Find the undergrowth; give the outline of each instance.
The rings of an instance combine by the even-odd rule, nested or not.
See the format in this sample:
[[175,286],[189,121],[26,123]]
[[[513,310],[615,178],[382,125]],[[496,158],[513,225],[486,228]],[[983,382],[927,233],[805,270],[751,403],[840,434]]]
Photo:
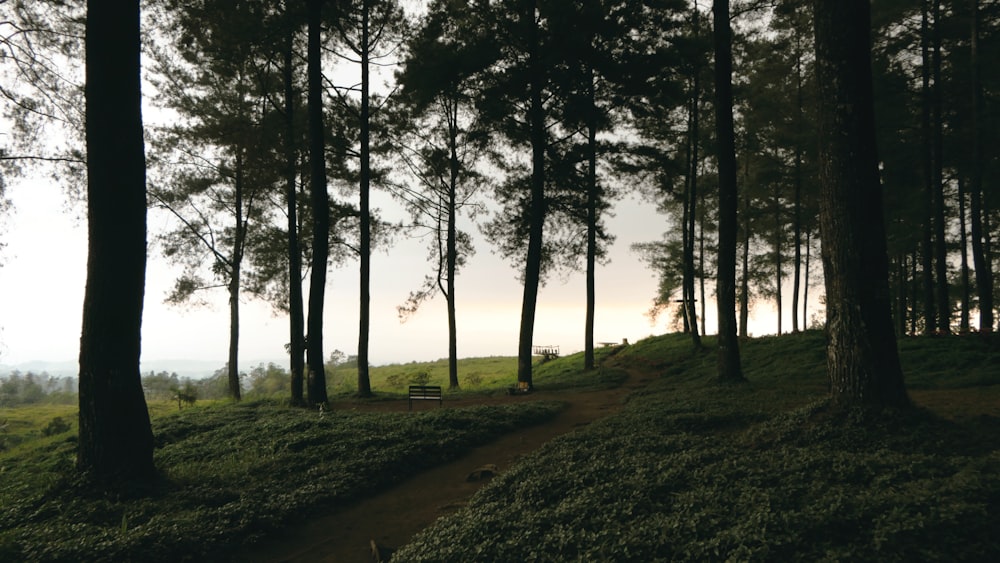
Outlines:
[[[620,414],[553,441],[483,488],[463,510],[440,520],[395,554],[401,561],[1000,561],[1000,417],[986,416],[954,422],[922,409],[878,412],[831,410],[824,396],[822,334],[809,334],[745,342],[742,354],[749,381],[744,385],[719,387],[708,384],[714,371],[713,351],[691,352],[690,341],[678,336],[644,340],[622,357],[661,371],[664,376],[636,395]],[[1000,370],[993,370],[995,350],[985,343],[962,344],[961,365],[979,375],[969,378],[965,372],[926,374],[920,360],[906,359],[907,351],[932,349],[955,358],[946,341],[902,348],[909,373],[915,379],[944,386],[977,384],[1000,385]],[[933,371],[941,364],[924,363]]]
[[453,459],[469,448],[516,429],[546,421],[563,407],[557,403],[532,402],[515,405],[428,410],[416,413],[388,413],[328,412],[323,414],[264,401],[188,409],[172,415],[154,418],[155,462],[163,475],[158,483],[125,499],[96,492],[73,478],[75,436],[67,435],[47,443],[22,456],[5,456],[0,461],[0,561],[156,561],[219,560],[231,550],[317,511],[328,511],[353,499],[369,495],[427,467]]

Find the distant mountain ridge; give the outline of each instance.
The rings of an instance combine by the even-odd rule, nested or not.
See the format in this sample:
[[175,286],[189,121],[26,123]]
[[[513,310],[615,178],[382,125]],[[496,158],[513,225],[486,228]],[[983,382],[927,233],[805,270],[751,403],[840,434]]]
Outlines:
[[[181,377],[199,378],[210,377],[218,370],[225,366],[225,360],[216,361],[210,360],[171,360],[157,360],[141,361],[140,368],[141,373],[147,374],[151,371],[158,373],[165,371],[169,373],[176,373]],[[76,377],[79,371],[78,362],[73,360],[59,361],[45,361],[39,360],[14,364],[0,364],[0,378],[16,370],[22,373],[31,372],[37,374],[44,372],[51,376],[60,377]],[[266,365],[272,363],[284,366],[285,359],[277,360],[257,360],[241,362],[240,369],[245,372],[262,363]]]

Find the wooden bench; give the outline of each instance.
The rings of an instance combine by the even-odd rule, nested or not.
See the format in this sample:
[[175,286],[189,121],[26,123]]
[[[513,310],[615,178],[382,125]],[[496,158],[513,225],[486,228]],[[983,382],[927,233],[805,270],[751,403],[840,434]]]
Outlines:
[[543,356],[543,361],[548,361],[559,357],[559,347],[550,345],[540,346],[533,346],[533,355],[539,355]]
[[409,385],[408,406],[409,410],[412,410],[412,402],[415,400],[437,400],[441,406],[443,406],[442,387],[440,386],[414,385]]

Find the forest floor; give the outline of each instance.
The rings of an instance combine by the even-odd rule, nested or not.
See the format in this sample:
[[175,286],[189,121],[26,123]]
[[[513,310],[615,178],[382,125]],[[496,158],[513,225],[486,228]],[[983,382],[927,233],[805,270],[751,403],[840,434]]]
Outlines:
[[[440,517],[459,509],[488,479],[468,480],[470,473],[487,464],[494,464],[501,473],[521,458],[552,439],[619,411],[630,393],[650,381],[654,376],[632,370],[622,384],[612,389],[539,391],[519,396],[467,396],[445,400],[443,408],[542,400],[563,402],[568,406],[551,421],[508,434],[493,442],[474,449],[455,461],[431,468],[373,496],[358,501],[337,511],[285,530],[280,536],[258,543],[235,558],[241,561],[256,562],[304,562],[369,563],[373,561],[371,542],[392,550],[408,542],[411,537]],[[335,409],[354,409],[366,411],[407,411],[407,400],[361,403],[353,401],[333,404]],[[442,408],[432,401],[414,403],[414,410]]]

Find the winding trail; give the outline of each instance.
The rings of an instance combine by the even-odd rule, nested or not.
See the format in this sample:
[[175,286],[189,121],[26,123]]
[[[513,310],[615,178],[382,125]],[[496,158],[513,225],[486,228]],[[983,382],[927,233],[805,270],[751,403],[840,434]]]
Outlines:
[[[238,554],[234,560],[256,563],[297,562],[371,563],[373,559],[371,545],[372,539],[380,546],[395,548],[407,543],[414,534],[428,526],[438,518],[459,509],[486,481],[467,481],[470,472],[486,464],[496,464],[499,473],[505,471],[523,456],[535,450],[548,441],[620,410],[627,395],[651,380],[647,374],[631,370],[623,384],[613,389],[593,390],[538,391],[526,396],[469,397],[445,401],[445,408],[482,404],[498,404],[540,400],[565,402],[568,406],[551,421],[509,434],[472,450],[457,460],[429,469],[411,477],[391,488],[346,506],[342,509],[287,530],[279,537],[263,541]],[[407,411],[406,400],[365,404],[351,403],[335,404],[334,408],[366,410]],[[414,405],[414,409],[440,408],[435,404]]]

